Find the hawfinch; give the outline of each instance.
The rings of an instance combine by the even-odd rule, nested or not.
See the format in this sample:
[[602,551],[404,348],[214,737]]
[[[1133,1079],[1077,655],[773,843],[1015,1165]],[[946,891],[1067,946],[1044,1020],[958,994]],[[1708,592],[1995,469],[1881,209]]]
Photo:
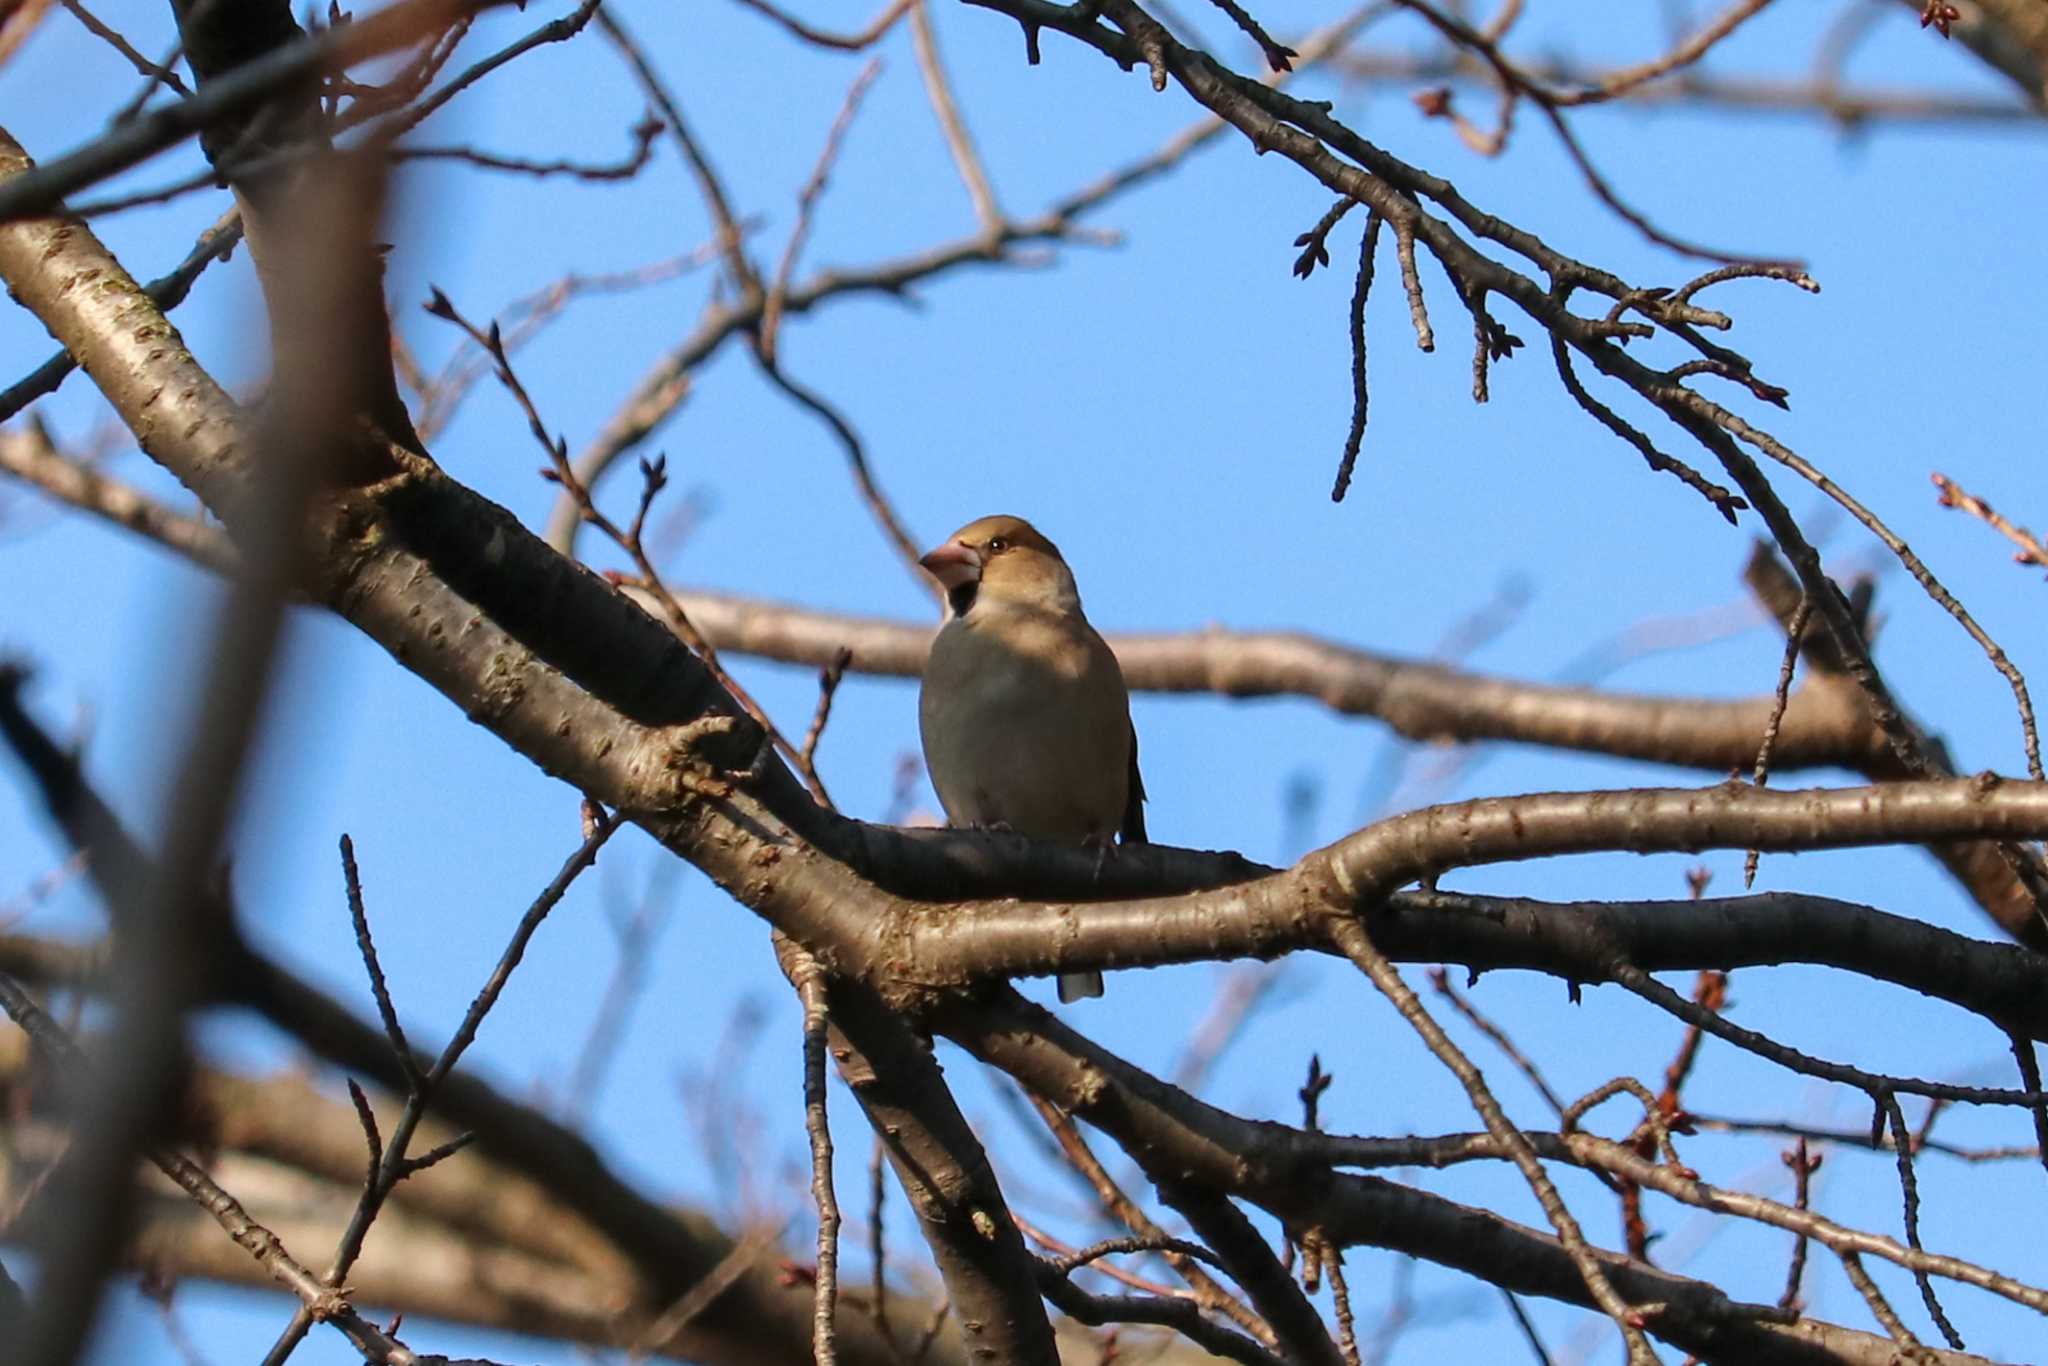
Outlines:
[[[1106,851],[1113,835],[1127,843],[1145,841],[1142,786],[1127,693],[1115,656],[1085,618],[1073,574],[1051,542],[1022,518],[991,515],[963,527],[920,561],[946,589],[948,611],[931,647],[920,695],[921,739],[929,774],[952,827],[1007,829],[1034,837],[1083,841]],[[1061,975],[1057,985],[1062,1002],[1103,994],[1100,972]]]

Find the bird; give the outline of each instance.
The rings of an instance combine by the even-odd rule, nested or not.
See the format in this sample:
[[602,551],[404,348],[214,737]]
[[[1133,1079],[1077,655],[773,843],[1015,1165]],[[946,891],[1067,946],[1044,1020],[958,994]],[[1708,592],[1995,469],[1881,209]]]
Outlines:
[[[1086,620],[1074,575],[1054,543],[1020,516],[994,515],[969,522],[919,561],[946,590],[946,616],[930,647],[920,693],[920,732],[927,769],[951,827],[1012,831],[1037,838],[1081,841],[1109,856],[1113,835],[1126,844],[1146,842],[1143,789],[1126,687],[1114,653]],[[1103,994],[1101,973],[1061,974],[1057,988],[1062,1003]]]

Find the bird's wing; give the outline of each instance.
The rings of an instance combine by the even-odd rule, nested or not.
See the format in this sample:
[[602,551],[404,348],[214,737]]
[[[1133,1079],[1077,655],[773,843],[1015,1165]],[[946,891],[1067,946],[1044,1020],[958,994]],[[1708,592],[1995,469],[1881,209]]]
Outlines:
[[1125,843],[1145,843],[1147,839],[1143,807],[1146,796],[1139,768],[1137,735],[1133,724],[1130,731],[1131,740],[1126,804],[1120,829],[1121,840]]

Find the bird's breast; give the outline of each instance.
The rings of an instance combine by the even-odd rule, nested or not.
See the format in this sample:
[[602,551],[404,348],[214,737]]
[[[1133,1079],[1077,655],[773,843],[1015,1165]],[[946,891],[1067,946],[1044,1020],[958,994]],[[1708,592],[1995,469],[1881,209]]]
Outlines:
[[1069,839],[1113,833],[1123,811],[1129,762],[1128,703],[1113,659],[1084,625],[1061,640],[1058,632],[1009,623],[999,632],[956,619],[935,640],[921,693],[920,716],[928,769],[950,819],[956,824],[1006,824],[1024,833]]

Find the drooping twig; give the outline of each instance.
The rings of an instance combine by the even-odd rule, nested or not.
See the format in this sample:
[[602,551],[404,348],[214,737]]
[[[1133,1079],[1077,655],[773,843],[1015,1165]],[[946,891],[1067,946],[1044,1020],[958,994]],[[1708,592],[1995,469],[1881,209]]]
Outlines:
[[[1903,1220],[1908,1246],[1917,1252],[1924,1251],[1919,1232],[1919,1194],[1914,1162],[1914,1145],[1895,1093],[1883,1092],[1880,1097],[1884,1116],[1890,1124],[1903,1204]],[[1951,1348],[1960,1351],[1965,1349],[1965,1343],[1950,1321],[1936,1295],[1931,1278],[1926,1271],[1916,1267],[1914,1273],[1923,1303]]]
[[1367,423],[1369,400],[1367,361],[1366,320],[1367,304],[1373,278],[1374,255],[1382,219],[1377,213],[1370,213],[1362,238],[1358,270],[1352,298],[1349,321],[1352,365],[1353,410],[1331,496],[1332,501],[1341,502],[1348,489]]
[[1662,451],[1643,433],[1589,393],[1579,379],[1564,343],[1553,336],[1551,343],[1553,360],[1561,381],[1577,403],[1600,424],[1635,448],[1653,470],[1672,474],[1703,497],[1732,525],[1737,524],[1737,513],[1748,507],[1748,503],[1725,487],[1708,479],[1687,463]]
[[814,1366],[833,1366],[836,1361],[836,1330],[838,1238],[841,1217],[833,1185],[833,1146],[829,1131],[826,1097],[826,1001],[823,972],[809,955],[799,954],[795,983],[803,1008],[803,1089],[812,1168],[811,1190],[818,1214],[817,1259],[814,1292],[812,1353]]
[[1734,1024],[1722,1016],[1693,1003],[1629,962],[1611,964],[1614,981],[1678,1018],[1698,1025],[1706,1032],[1793,1072],[1849,1086],[1874,1097],[1887,1093],[1910,1094],[1975,1104],[1996,1104],[2031,1107],[2048,1100],[2039,1093],[1987,1087],[1976,1087],[1873,1072],[1818,1058],[1778,1043],[1758,1032]]
[[1416,263],[1414,229],[1403,219],[1394,219],[1397,258],[1419,349],[1428,353],[1434,350],[1434,335],[1429,321],[1424,293]]
[[1331,1287],[1333,1307],[1338,1327],[1337,1338],[1340,1352],[1347,1366],[1361,1366],[1361,1362],[1348,1284],[1343,1268],[1342,1249],[1331,1247],[1324,1255],[1322,1265]]
[[[2017,1032],[2009,1032],[2008,1040],[2018,1066],[2024,1090],[2041,1091],[2041,1074],[2033,1040]],[[2044,1165],[2048,1165],[2048,1103],[2031,1108],[2038,1150]]]

